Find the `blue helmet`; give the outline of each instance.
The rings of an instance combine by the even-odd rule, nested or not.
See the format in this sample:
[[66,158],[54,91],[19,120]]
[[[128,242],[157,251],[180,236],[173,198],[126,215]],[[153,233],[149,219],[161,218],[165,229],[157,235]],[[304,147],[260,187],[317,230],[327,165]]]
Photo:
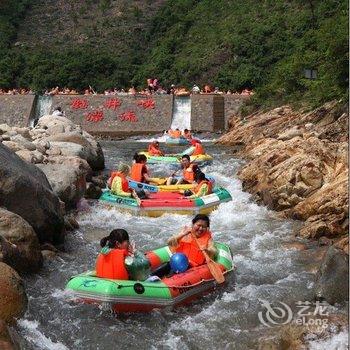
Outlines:
[[189,263],[188,259],[186,255],[182,253],[177,253],[173,255],[172,254],[170,261],[171,270],[176,273],[178,273],[186,271],[188,269]]

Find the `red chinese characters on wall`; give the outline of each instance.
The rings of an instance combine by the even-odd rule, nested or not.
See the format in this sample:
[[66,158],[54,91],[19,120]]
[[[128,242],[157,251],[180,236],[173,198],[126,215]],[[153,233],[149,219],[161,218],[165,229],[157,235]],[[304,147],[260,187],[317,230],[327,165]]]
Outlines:
[[138,119],[134,112],[132,111],[127,111],[119,115],[119,119],[122,121],[137,122],[138,120]]
[[71,108],[76,109],[85,109],[87,108],[89,104],[87,100],[83,99],[73,99],[71,103]]
[[142,100],[137,103],[137,105],[143,107],[145,109],[154,109],[155,107],[155,101],[152,99],[145,99],[147,100]]
[[[103,104],[95,110],[88,112],[84,113],[84,117],[86,121],[91,122],[98,123],[104,119],[104,110],[109,116],[108,110],[115,111],[121,106],[122,102],[119,98],[108,98]],[[117,116],[117,120],[124,122],[129,122],[133,123],[138,122],[138,118],[134,111],[128,110],[118,115]],[[82,99],[76,98],[71,101],[71,108],[76,110],[83,109],[87,109],[89,106],[89,101],[86,99]],[[154,102],[151,98],[146,100],[140,101],[142,106],[144,108],[154,108]]]
[[116,110],[116,108],[117,108],[121,105],[121,101],[119,99],[115,98],[111,99],[109,99],[105,101],[104,106],[105,108],[110,109]]
[[95,123],[100,121],[103,120],[104,116],[103,111],[101,110],[97,110],[92,112],[91,112],[86,115],[85,118],[86,120],[91,122],[95,122]]

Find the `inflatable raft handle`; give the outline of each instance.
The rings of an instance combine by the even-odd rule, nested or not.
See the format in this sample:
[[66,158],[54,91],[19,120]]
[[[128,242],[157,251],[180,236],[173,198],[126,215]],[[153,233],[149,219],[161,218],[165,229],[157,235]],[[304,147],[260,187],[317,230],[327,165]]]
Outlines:
[[138,294],[142,294],[146,291],[145,290],[144,286],[140,283],[135,283],[133,287],[135,292]]

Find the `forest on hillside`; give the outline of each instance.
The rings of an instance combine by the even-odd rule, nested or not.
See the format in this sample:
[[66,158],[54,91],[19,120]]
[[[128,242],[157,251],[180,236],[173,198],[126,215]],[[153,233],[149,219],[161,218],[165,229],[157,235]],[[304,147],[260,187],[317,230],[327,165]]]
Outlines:
[[[184,0],[140,1],[84,0],[75,1],[73,9],[70,1],[51,1],[50,16],[57,15],[56,21],[64,19],[60,26],[51,25],[39,26],[40,19],[31,17],[36,12],[44,13],[50,1],[36,0],[3,0],[0,4],[0,88],[29,87],[37,92],[56,86],[83,89],[90,85],[101,92],[105,89],[116,87],[145,87],[146,77],[157,77],[164,86],[175,84],[190,87],[195,83],[199,85],[210,84],[224,90],[229,89],[237,91],[247,88],[255,91],[253,107],[268,107],[283,103],[302,103],[313,107],[331,99],[348,99],[348,0],[266,0],[262,1],[244,0]],[[74,30],[62,31],[68,22]]]

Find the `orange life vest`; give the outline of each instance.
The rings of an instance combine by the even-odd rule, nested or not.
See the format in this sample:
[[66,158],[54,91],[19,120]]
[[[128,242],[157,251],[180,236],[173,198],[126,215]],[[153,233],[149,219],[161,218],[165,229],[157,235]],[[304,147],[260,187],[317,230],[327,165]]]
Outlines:
[[113,180],[115,176],[119,176],[122,180],[122,189],[124,192],[128,192],[130,190],[127,178],[126,177],[123,173],[116,171],[118,172],[112,172],[111,175],[111,185],[113,182]]
[[189,167],[183,170],[183,178],[188,182],[192,183],[194,181],[194,177],[193,164],[190,164]]
[[[145,166],[144,164],[138,163],[134,163],[131,168],[131,172],[130,177],[135,181],[140,182],[144,182],[143,170]],[[147,168],[146,169],[147,171]]]
[[194,146],[195,148],[195,149],[192,155],[194,156],[195,155],[200,155],[205,154],[204,148],[203,148],[202,144],[201,144],[197,142]]
[[148,153],[152,156],[161,156],[162,154],[162,152],[158,149],[156,147],[155,148],[153,144],[150,144],[148,147]]
[[212,183],[210,181],[206,180],[202,180],[193,190],[193,191],[195,194],[198,193],[198,192],[203,184],[207,184],[208,188],[208,193],[206,194],[211,194],[212,192]]
[[206,231],[201,237],[197,238],[198,246],[191,233],[180,239],[178,247],[176,248],[176,252],[180,252],[186,255],[188,259],[191,267],[201,265],[205,263],[205,258],[201,250],[207,247],[209,241],[212,237],[211,231]]
[[97,277],[104,278],[116,279],[127,280],[129,279],[128,273],[125,266],[124,260],[128,253],[126,249],[112,249],[108,254],[104,254],[100,253],[97,258],[96,265],[96,273]]

